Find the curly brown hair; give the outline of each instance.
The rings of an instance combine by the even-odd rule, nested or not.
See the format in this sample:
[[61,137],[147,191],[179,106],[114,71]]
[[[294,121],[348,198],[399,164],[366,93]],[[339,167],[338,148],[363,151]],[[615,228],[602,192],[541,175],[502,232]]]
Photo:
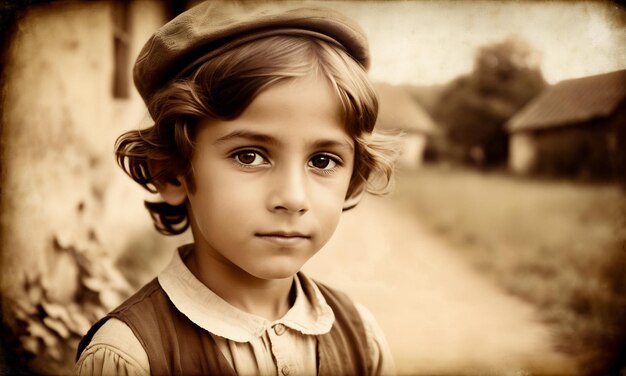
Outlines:
[[[147,105],[155,125],[146,129],[129,131],[119,136],[115,147],[118,164],[133,179],[150,192],[157,193],[155,182],[179,183],[177,177],[183,176],[189,189],[193,191],[195,187],[191,170],[191,162],[196,130],[201,119],[231,120],[237,118],[262,91],[280,82],[317,73],[329,81],[342,105],[346,129],[355,141],[355,163],[346,198],[347,200],[357,198],[364,191],[377,194],[386,192],[392,180],[393,164],[397,151],[395,138],[372,132],[376,121],[378,110],[377,97],[363,67],[351,57],[341,46],[313,37],[290,35],[275,35],[234,47],[198,66],[190,76],[176,79],[158,92]],[[145,201],[146,206],[158,231],[166,235],[175,235],[184,232],[189,226],[186,203],[174,206],[167,203]]]

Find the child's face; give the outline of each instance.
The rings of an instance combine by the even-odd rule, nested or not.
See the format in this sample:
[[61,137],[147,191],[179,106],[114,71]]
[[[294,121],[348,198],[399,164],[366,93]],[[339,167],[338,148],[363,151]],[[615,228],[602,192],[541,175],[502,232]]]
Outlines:
[[292,275],[329,240],[339,221],[354,164],[354,141],[344,128],[338,99],[327,82],[321,78],[305,77],[279,84],[264,91],[256,98],[240,117],[231,121],[208,120],[203,123],[198,131],[192,164],[196,190],[187,194],[197,252],[206,252],[218,263],[239,272],[263,279],[285,278]]

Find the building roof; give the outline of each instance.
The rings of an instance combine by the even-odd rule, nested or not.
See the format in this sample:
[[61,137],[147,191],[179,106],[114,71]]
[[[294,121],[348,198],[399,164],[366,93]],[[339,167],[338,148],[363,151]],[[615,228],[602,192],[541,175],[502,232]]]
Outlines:
[[374,86],[378,94],[379,104],[379,112],[376,129],[389,130],[401,130],[407,133],[421,133],[428,134],[435,133],[437,128],[433,120],[430,116],[410,95],[406,90],[400,87],[378,82]]
[[550,128],[570,125],[589,121],[595,119],[608,117],[621,105],[626,105],[626,69],[613,72],[576,79],[562,81],[544,91],[510,119],[507,125],[507,129],[512,132],[544,128]]

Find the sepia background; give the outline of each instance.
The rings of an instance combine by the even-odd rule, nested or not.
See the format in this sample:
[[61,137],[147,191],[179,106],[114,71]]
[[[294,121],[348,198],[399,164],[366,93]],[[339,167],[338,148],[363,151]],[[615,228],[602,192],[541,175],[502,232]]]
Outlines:
[[[380,96],[379,130],[401,130],[405,136],[394,192],[385,198],[366,196],[356,209],[346,212],[332,241],[304,267],[311,276],[347,291],[372,311],[385,331],[400,374],[600,374],[626,372],[626,200],[623,195],[626,172],[626,9],[617,3],[597,1],[319,1],[358,20],[369,37],[372,55],[371,75]],[[155,232],[142,201],[154,198],[131,181],[115,164],[112,144],[123,131],[151,125],[145,108],[133,87],[130,70],[139,50],[154,30],[192,4],[184,1],[0,1],[2,36],[2,116],[0,142],[0,262],[2,318],[0,356],[0,374],[70,374],[77,342],[93,323],[165,267],[176,247],[190,241],[189,234],[167,238]]]

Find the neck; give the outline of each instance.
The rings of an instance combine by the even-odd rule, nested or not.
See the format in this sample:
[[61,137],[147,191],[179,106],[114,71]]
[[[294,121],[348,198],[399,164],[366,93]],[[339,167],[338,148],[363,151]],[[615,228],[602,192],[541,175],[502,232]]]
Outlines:
[[269,280],[261,279],[243,272],[229,261],[198,249],[194,249],[184,262],[198,280],[227,302],[240,310],[259,316],[272,321],[283,317],[287,312],[293,303],[292,293],[293,277]]

